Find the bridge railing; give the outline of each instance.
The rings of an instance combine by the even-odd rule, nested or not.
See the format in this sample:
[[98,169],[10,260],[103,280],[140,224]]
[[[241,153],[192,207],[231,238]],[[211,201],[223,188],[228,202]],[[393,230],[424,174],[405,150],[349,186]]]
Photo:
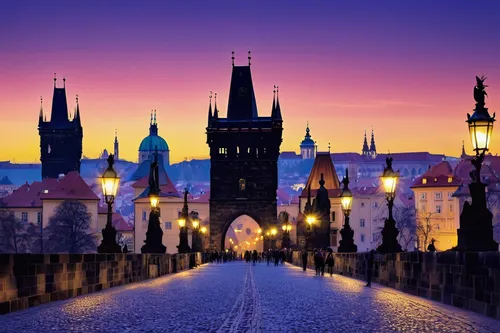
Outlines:
[[[372,269],[372,281],[407,293],[474,311],[500,320],[500,252],[460,252],[448,251],[446,252],[407,252],[392,254],[375,254]],[[363,280],[367,280],[368,253],[334,253],[334,273]],[[294,251],[292,259],[292,264],[302,267],[302,257],[301,252]],[[314,253],[308,252],[307,267],[314,269]]]
[[130,254],[0,254],[0,314],[12,312],[41,304],[87,294],[109,288],[127,284],[186,270],[201,264],[201,253],[177,254],[172,255],[168,254]]

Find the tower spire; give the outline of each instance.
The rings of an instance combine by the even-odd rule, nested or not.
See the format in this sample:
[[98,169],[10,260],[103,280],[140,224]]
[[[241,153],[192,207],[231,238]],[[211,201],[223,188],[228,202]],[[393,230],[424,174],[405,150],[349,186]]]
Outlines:
[[282,120],[281,110],[279,100],[279,86],[276,85],[275,87],[276,91],[276,105],[274,114],[272,114],[272,118],[276,120]]
[[154,109],[154,125],[157,125],[156,114],[156,109]]
[[40,127],[43,123],[43,98],[44,97],[40,96],[40,104],[39,121],[39,125]]
[[214,96],[215,101],[214,104],[214,119],[218,119],[218,114],[219,110],[217,108],[217,93],[215,93]]
[[370,154],[374,157],[375,157],[377,153],[376,152],[376,148],[374,136],[374,131],[372,127],[371,139],[370,148]]
[[151,109],[150,122],[150,126],[153,125],[153,109]]
[[462,147],[461,158],[465,158],[467,156],[466,153],[464,144],[464,140],[462,140]]
[[54,80],[53,78],[54,82],[54,88],[56,88],[56,86],[57,76],[55,72],[54,75]]
[[274,116],[276,107],[276,85],[274,85],[273,93],[273,97],[272,112],[271,111],[272,118]]
[[212,119],[213,116],[212,115],[212,103],[211,105],[212,98],[212,94],[213,94],[211,90],[210,92],[209,99],[209,103],[208,120],[208,127],[212,126],[211,125]]
[[232,51],[232,58],[231,56],[232,61],[232,65],[234,68],[234,59],[235,61],[234,51]]
[[364,137],[364,138],[362,150],[362,155],[366,156],[369,155],[369,147],[367,141],[367,135],[366,130],[365,128]]
[[117,136],[117,129],[115,129],[114,147],[114,156],[115,160],[118,160],[119,158],[119,144]]
[[250,67],[251,63],[251,52],[249,49],[248,54],[248,64]]
[[63,77],[63,88],[65,88],[65,85],[66,79],[67,78]]

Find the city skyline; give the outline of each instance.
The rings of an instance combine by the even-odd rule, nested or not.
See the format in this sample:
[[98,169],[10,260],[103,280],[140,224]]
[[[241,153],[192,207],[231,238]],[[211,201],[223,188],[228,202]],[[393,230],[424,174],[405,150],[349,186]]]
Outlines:
[[[39,139],[37,131],[40,96],[43,96],[45,115],[50,113],[53,84],[53,72],[57,72],[59,87],[65,75],[69,109],[72,113],[78,93],[84,134],[83,147],[85,157],[96,157],[105,148],[112,151],[115,128],[120,142],[120,158],[136,161],[138,145],[148,133],[150,109],[157,109],[159,133],[170,145],[172,162],[194,157],[209,157],[205,134],[210,90],[217,93],[221,116],[225,117],[230,84],[231,51],[235,51],[236,65],[247,65],[247,51],[252,50],[252,73],[259,115],[270,115],[274,85],[279,85],[284,129],[282,151],[297,151],[308,120],[319,151],[327,151],[330,142],[332,152],[360,152],[365,128],[369,135],[373,126],[379,152],[426,151],[456,156],[460,154],[462,139],[469,154],[471,149],[465,118],[474,108],[473,89],[476,75],[487,75],[488,95],[486,102],[491,114],[500,108],[500,65],[494,60],[500,49],[493,32],[500,30],[500,23],[495,21],[495,3],[480,7],[473,4],[434,3],[430,12],[429,1],[411,5],[387,1],[390,8],[367,3],[356,11],[354,5],[329,3],[313,6],[301,6],[296,2],[284,7],[275,4],[263,6],[244,4],[196,4],[157,4],[138,8],[126,3],[119,7],[111,3],[99,4],[100,12],[92,11],[87,4],[42,4],[34,2],[28,7],[9,3],[1,17],[0,30],[12,32],[0,36],[0,108],[4,117],[0,139],[7,143],[0,152],[0,160],[14,160],[18,162],[39,162]],[[500,137],[494,134],[491,145],[493,154],[499,151]]]

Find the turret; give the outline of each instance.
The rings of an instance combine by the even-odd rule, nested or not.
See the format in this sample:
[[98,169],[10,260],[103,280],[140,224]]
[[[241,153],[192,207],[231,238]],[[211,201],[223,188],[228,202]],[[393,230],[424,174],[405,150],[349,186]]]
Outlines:
[[371,154],[373,158],[375,158],[377,154],[376,151],[376,149],[374,137],[374,132],[372,128],[371,139],[370,150],[370,154]]
[[77,94],[76,96],[76,108],[74,117],[73,122],[76,128],[77,126],[77,128],[81,127],[81,120],[79,106],[79,99]]
[[279,87],[277,86],[275,86],[275,92],[274,90],[276,97],[276,102],[275,104],[274,97],[273,95],[273,104],[272,115],[273,121],[282,121],[281,108],[280,109],[279,96]]
[[39,128],[43,126],[44,120],[43,115],[44,117],[43,112],[43,99],[44,98],[40,97],[40,105],[39,120],[38,124]]
[[365,129],[364,140],[362,150],[362,155],[364,156],[368,156],[369,154],[369,149],[368,145],[367,140],[366,130]]
[[117,137],[117,131],[115,128],[114,148],[114,159],[117,160],[119,159],[119,143]]
[[212,106],[211,102],[212,96],[212,92],[210,92],[209,101],[208,119],[208,126],[206,127],[211,127],[212,119],[213,119],[212,110]]

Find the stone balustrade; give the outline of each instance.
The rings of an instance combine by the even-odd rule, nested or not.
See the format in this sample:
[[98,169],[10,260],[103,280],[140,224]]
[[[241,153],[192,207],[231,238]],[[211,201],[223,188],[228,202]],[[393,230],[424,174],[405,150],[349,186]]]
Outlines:
[[[433,253],[427,252],[407,252],[395,254],[374,254],[372,281],[411,294],[476,312],[491,317],[500,319],[500,252],[450,252]],[[335,259],[334,272],[338,274],[359,279],[366,280],[368,253],[334,253]],[[302,266],[301,252],[294,252],[292,261],[293,265]],[[314,269],[314,253],[308,253],[308,268]]]
[[41,304],[83,295],[101,290],[144,280],[188,269],[201,264],[202,257],[200,253],[165,255],[151,254],[0,254],[0,314],[12,312]]

